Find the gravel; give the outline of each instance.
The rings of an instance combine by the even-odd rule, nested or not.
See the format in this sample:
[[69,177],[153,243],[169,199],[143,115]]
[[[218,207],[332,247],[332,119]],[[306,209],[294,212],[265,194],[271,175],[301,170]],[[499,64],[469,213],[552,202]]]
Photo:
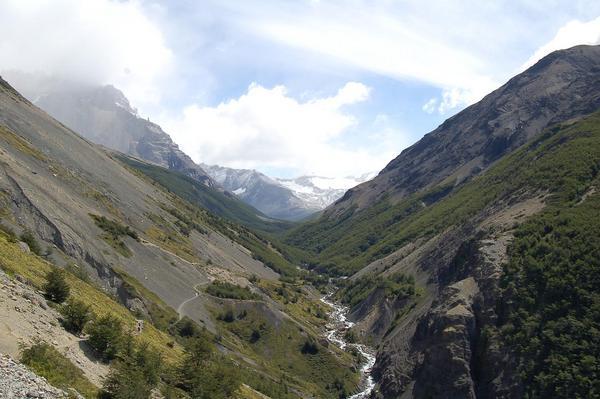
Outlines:
[[37,398],[41,399],[58,398],[68,398],[68,393],[53,387],[47,382],[45,378],[38,376],[29,370],[23,365],[15,361],[9,356],[0,354],[0,398],[5,399]]

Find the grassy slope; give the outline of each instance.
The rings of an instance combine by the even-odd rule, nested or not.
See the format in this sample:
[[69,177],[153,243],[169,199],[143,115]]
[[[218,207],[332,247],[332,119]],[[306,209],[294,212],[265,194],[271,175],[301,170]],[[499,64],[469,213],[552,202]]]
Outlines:
[[425,205],[438,193],[448,191],[446,187],[437,187],[422,193],[418,193],[392,206],[386,199],[366,210],[354,214],[350,211],[338,219],[322,219],[302,226],[292,231],[285,239],[288,244],[298,246],[312,253],[314,259],[306,259],[326,271],[339,274],[352,274],[374,260],[389,254],[407,243],[421,237],[430,237],[450,226],[464,222],[490,204],[513,196],[522,191],[534,191],[556,190],[558,186],[563,187],[564,195],[574,198],[582,194],[578,182],[587,179],[596,172],[597,162],[595,142],[600,115],[594,114],[571,128],[557,127],[547,131],[536,140],[502,159],[486,173],[451,191],[442,199],[429,205]]

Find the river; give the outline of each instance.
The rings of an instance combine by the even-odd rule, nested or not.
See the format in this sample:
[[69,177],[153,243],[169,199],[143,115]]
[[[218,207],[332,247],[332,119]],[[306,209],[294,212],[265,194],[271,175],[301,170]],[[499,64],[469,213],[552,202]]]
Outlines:
[[334,344],[344,351],[350,348],[355,348],[362,356],[365,360],[360,369],[361,375],[361,380],[360,387],[361,391],[349,397],[348,399],[367,399],[375,387],[375,383],[372,376],[372,368],[375,364],[376,358],[373,350],[366,345],[346,342],[345,333],[355,324],[347,319],[349,308],[336,303],[330,300],[332,293],[320,299],[322,302],[330,306],[333,310],[329,316],[329,321],[326,326],[327,330],[326,336],[329,342]]

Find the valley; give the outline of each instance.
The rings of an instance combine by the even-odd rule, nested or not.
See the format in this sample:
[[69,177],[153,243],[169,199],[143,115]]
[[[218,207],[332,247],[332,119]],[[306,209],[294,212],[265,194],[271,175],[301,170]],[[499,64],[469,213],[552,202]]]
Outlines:
[[[197,164],[157,125],[141,118],[122,93],[113,87],[87,88],[82,94],[52,92],[32,103],[5,80],[0,80],[0,353],[16,358],[60,391],[87,398],[311,399],[480,398],[593,398],[599,396],[600,243],[600,46],[578,46],[549,54],[487,96],[452,117],[393,159],[378,175],[366,175],[346,192],[320,190],[315,176],[305,177],[308,197],[300,198],[300,181],[274,181],[257,172]],[[242,194],[278,197],[268,208]],[[43,103],[71,122],[63,124],[37,106]],[[29,381],[52,394],[52,389],[32,377]],[[8,371],[21,367],[3,356]]]

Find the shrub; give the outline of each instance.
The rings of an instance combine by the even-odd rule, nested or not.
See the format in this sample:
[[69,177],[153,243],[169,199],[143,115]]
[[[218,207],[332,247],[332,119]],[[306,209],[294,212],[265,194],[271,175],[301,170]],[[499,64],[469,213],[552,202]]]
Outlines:
[[68,331],[76,335],[80,335],[88,321],[91,319],[90,306],[86,305],[80,301],[71,299],[69,302],[61,307],[60,312],[63,317],[62,323],[64,328]]
[[119,352],[123,339],[122,321],[111,315],[106,315],[89,324],[87,331],[89,335],[89,344],[100,356],[104,361],[109,361],[115,358]]
[[122,224],[117,221],[111,220],[103,216],[93,215],[95,214],[90,214],[94,221],[97,226],[111,236],[116,240],[122,236],[129,236],[137,241],[139,239],[138,234],[128,226]]
[[260,296],[250,291],[247,287],[243,287],[226,282],[215,281],[206,288],[206,292],[211,295],[221,298],[227,298],[241,300],[256,300],[260,299]]
[[56,303],[62,303],[69,297],[70,293],[70,288],[65,278],[65,273],[62,269],[54,268],[46,275],[46,282],[44,286],[44,290],[47,298],[52,301]]
[[222,321],[229,323],[230,323],[236,320],[234,313],[232,309],[228,309],[221,313],[219,314],[217,318]]
[[318,353],[319,349],[318,345],[314,340],[310,339],[306,339],[301,349],[301,353],[304,354],[309,354],[313,355]]
[[20,235],[20,240],[26,243],[29,247],[32,252],[39,256],[43,255],[42,254],[42,250],[39,244],[35,238],[32,232],[28,230],[26,230]]

